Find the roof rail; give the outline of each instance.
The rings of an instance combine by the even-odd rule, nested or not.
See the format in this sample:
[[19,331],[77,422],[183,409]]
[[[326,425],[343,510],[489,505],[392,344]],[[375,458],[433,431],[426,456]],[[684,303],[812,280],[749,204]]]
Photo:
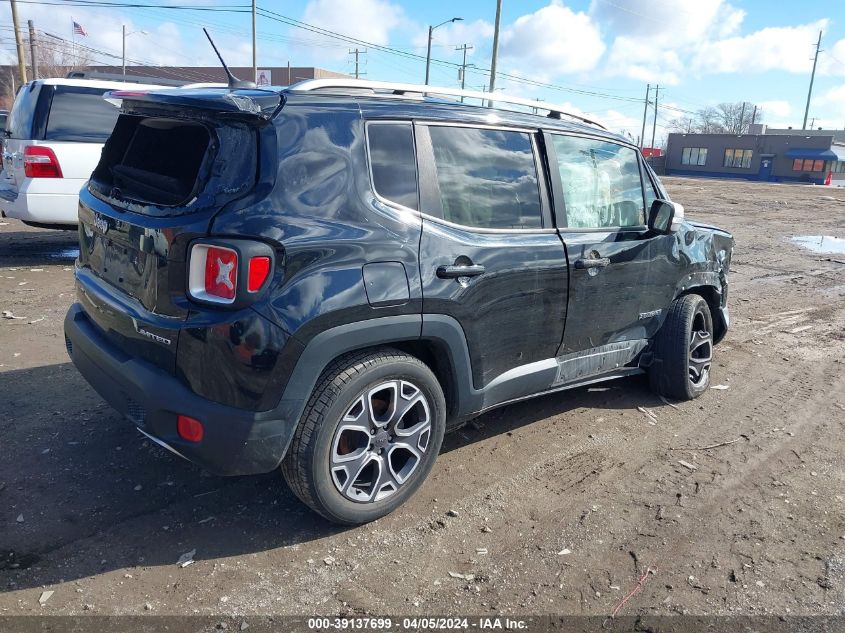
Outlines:
[[569,112],[556,105],[538,101],[504,95],[500,93],[493,93],[423,85],[339,78],[317,79],[301,81],[288,87],[286,91],[295,92],[305,92],[336,89],[358,89],[387,92],[397,96],[406,95],[440,95],[472,98],[485,100],[492,103],[502,103],[513,104],[549,112],[548,117],[559,119],[564,116],[607,130],[605,126],[596,121],[580,115]]

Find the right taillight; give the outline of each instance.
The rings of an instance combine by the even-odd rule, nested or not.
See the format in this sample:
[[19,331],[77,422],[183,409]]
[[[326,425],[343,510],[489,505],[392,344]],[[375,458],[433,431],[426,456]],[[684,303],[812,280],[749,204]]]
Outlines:
[[266,286],[272,270],[274,260],[271,247],[263,243],[246,240],[221,240],[214,243],[197,242],[191,246],[188,269],[188,291],[191,298],[204,302],[240,307],[250,303],[256,299],[259,292]]
[[25,176],[31,178],[63,178],[62,171],[57,158],[52,149],[48,147],[35,145],[37,146],[27,146],[24,150],[24,166]]
[[189,289],[192,296],[200,300],[226,304],[233,303],[237,294],[238,276],[238,253],[233,249],[215,245],[196,244],[192,249],[190,259]]

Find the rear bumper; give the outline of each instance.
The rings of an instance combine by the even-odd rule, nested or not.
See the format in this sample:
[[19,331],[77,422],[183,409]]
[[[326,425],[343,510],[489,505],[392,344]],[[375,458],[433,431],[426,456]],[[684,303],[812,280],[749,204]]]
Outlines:
[[18,191],[6,181],[0,181],[0,207],[6,216],[26,222],[42,224],[61,224],[74,226],[78,224],[78,191],[86,183],[86,179],[49,179],[49,191],[39,191],[41,183],[29,178]]
[[[153,440],[185,458],[218,475],[241,475],[268,472],[279,466],[295,429],[296,421],[281,419],[275,411],[253,412],[216,403],[196,395],[173,376],[145,361],[129,356],[106,340],[78,304],[73,304],[66,315],[64,327],[68,352],[77,369],[89,383],[108,403]],[[200,443],[185,442],[177,435],[176,422],[178,414],[185,414],[201,421],[204,427],[204,437]]]

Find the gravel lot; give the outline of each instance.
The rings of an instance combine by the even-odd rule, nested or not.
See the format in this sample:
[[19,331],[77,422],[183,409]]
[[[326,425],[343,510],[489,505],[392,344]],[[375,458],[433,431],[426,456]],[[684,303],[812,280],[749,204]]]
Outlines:
[[[644,379],[627,379],[497,409],[449,437],[433,473],[416,497],[393,515],[364,527],[343,530],[318,519],[296,501],[278,474],[231,479],[212,477],[145,440],[101,401],[70,365],[63,346],[62,319],[71,301],[75,232],[36,231],[13,220],[0,220],[0,308],[24,319],[0,319],[0,614],[354,614],[358,613],[609,614],[649,568],[655,572],[619,614],[845,614],[845,254],[816,254],[789,241],[795,235],[845,235],[845,189],[667,178],[668,189],[693,218],[729,228],[738,240],[731,273],[732,331],[717,349],[712,390],[695,402],[667,404],[649,392]],[[195,550],[191,566],[177,566],[181,555]],[[38,602],[44,590],[55,591],[43,606]]]

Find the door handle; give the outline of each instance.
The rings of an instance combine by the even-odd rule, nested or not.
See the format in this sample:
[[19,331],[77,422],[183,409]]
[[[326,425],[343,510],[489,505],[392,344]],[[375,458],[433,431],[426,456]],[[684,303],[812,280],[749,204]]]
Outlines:
[[610,264],[610,259],[605,257],[606,258],[590,259],[577,259],[574,263],[575,268],[578,269],[604,268]]
[[480,275],[485,272],[485,267],[482,265],[444,265],[437,268],[436,273],[437,277],[443,279],[455,279],[461,277],[472,277]]

